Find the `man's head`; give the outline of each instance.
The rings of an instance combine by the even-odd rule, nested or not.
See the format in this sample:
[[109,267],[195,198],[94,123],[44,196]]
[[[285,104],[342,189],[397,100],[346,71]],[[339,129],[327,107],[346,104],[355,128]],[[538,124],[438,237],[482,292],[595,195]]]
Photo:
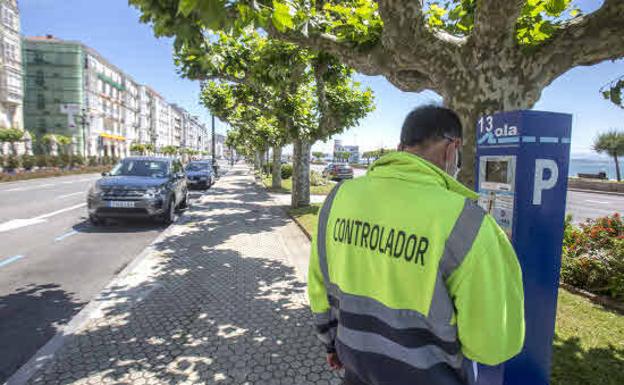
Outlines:
[[400,144],[398,150],[416,154],[433,163],[451,175],[455,177],[461,165],[462,125],[459,118],[455,112],[447,108],[432,105],[418,107],[409,113],[402,127]]

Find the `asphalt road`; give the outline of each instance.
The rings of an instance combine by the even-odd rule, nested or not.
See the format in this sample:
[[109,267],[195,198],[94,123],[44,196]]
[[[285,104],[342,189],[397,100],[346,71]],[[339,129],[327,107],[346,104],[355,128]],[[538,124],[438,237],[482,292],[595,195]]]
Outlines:
[[[58,326],[67,323],[85,305],[111,281],[112,277],[121,270],[163,231],[165,227],[149,221],[133,221],[117,222],[105,227],[93,227],[88,223],[85,203],[87,190],[100,175],[79,175],[0,184],[0,383],[2,383],[56,333]],[[192,192],[192,199],[204,192]]]
[[[624,215],[624,195],[614,195],[601,193],[577,191],[569,190],[567,196],[567,205],[566,212],[572,215],[574,222],[582,222],[589,218],[593,218],[610,215],[616,212]],[[354,168],[354,177],[358,177],[365,174],[367,170]],[[325,167],[321,165],[311,165],[311,169],[320,172]],[[319,201],[318,197],[312,200],[316,202]]]

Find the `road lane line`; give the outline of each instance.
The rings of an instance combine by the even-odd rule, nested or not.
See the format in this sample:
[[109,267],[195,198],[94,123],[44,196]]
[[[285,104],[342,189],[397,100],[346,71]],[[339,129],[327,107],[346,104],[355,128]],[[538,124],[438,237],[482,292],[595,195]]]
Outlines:
[[86,196],[86,192],[82,191],[79,192],[66,194],[58,196],[56,199],[62,199],[68,197],[77,195],[81,194],[85,194]]
[[49,213],[41,215],[37,217],[25,219],[14,219],[0,224],[0,233],[9,231],[46,222],[47,219],[51,217],[62,213],[80,208],[86,206],[86,203],[76,205],[72,206]]
[[78,232],[74,230],[71,231],[66,233],[56,238],[55,239],[56,242],[59,242],[71,236],[78,234]]
[[82,203],[80,204],[79,204],[62,209],[49,213],[39,216],[33,219],[46,219],[51,217],[62,213],[80,208],[86,206],[86,203]]
[[606,201],[590,200],[584,200],[587,202],[591,203],[606,204],[610,204],[611,202]]
[[20,259],[24,257],[21,255],[16,255],[1,261],[0,262],[0,267],[3,267]]

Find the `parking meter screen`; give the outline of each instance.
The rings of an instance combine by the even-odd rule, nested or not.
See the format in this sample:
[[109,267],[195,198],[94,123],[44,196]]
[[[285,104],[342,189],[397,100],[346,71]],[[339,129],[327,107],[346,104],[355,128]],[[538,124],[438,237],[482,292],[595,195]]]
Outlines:
[[507,184],[509,179],[508,178],[508,171],[509,163],[506,161],[499,161],[489,160],[486,164],[486,170],[485,181],[495,183],[502,183]]

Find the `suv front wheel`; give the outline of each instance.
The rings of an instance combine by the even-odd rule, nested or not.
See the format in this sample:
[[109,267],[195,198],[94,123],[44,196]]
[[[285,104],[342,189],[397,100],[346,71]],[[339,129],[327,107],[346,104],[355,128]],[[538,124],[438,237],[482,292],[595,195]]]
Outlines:
[[175,198],[173,195],[169,200],[168,206],[162,216],[161,221],[163,224],[168,225],[174,223],[177,218],[175,203]]

